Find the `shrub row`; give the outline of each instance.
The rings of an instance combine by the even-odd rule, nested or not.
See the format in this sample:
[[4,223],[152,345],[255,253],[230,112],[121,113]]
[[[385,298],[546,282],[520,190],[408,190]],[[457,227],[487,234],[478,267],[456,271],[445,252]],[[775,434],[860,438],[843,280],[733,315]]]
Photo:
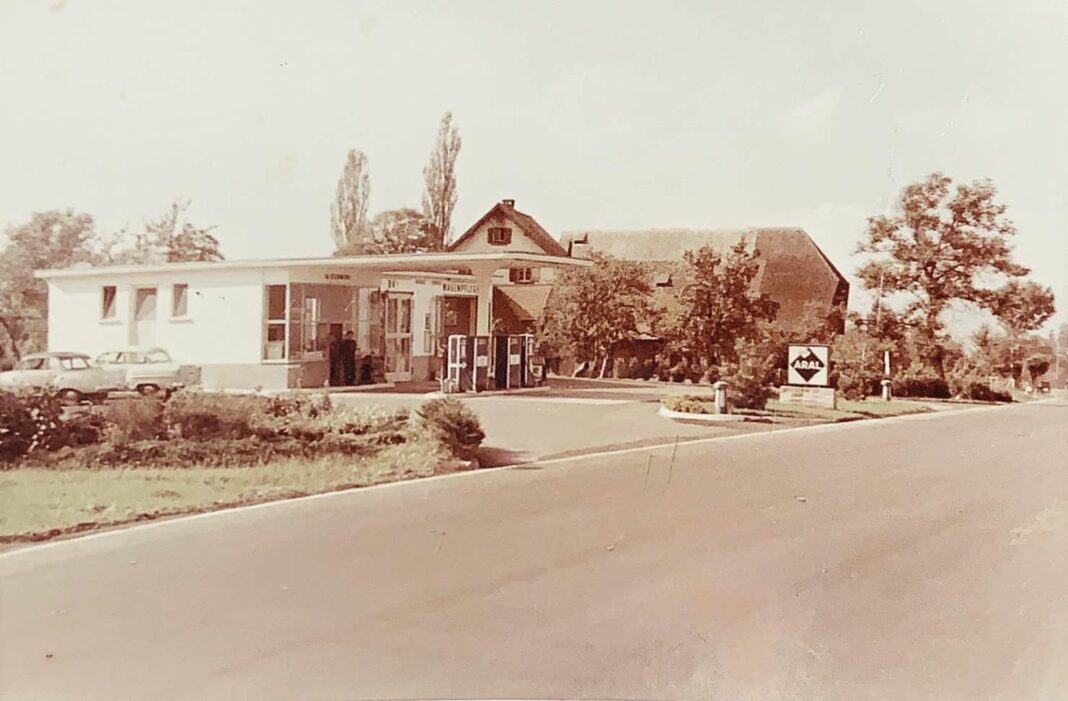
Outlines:
[[53,395],[0,393],[0,460],[8,465],[32,453],[37,463],[53,465],[74,462],[88,466],[223,466],[263,463],[279,457],[313,457],[325,455],[368,455],[384,447],[426,436],[455,456],[470,459],[484,438],[477,416],[456,398],[432,400],[420,408],[417,421],[411,421],[407,411],[384,412],[333,406],[328,397],[272,397],[190,393],[178,393],[166,401],[149,398],[124,400],[64,417],[62,404]]

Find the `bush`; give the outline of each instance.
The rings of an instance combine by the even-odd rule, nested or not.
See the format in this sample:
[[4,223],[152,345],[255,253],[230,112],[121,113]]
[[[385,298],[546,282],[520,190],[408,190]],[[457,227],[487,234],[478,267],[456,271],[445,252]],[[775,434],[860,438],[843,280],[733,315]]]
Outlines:
[[881,379],[878,375],[860,370],[849,370],[837,375],[837,388],[844,398],[851,400],[862,400],[871,395],[879,395],[881,391]]
[[991,388],[989,384],[984,382],[971,382],[962,394],[966,398],[979,401],[983,401],[1004,402],[1008,403],[1013,401],[1013,396],[1009,393]]
[[712,406],[713,402],[712,398],[707,396],[683,395],[672,395],[662,399],[662,403],[668,410],[678,412],[700,414],[709,414],[713,411]]
[[166,438],[166,430],[162,420],[163,412],[163,403],[155,398],[146,397],[135,399],[128,399],[106,405],[101,415],[96,415],[103,428],[100,436],[105,442],[122,443]]
[[53,450],[65,446],[69,439],[68,432],[62,419],[63,406],[56,394],[51,392],[13,392],[1,391],[0,396],[0,460],[9,462],[36,450]]
[[431,399],[421,405],[417,411],[420,426],[453,455],[463,459],[472,459],[485,436],[476,414],[462,402],[454,397]]
[[932,369],[917,365],[911,365],[893,381],[892,389],[895,396],[904,397],[939,398],[947,398],[951,396],[947,382],[938,377]]
[[[165,403],[149,398],[116,402],[96,411],[81,412],[62,419],[62,406],[55,396],[0,394],[0,460],[22,459],[34,451],[36,463],[54,466],[72,464],[108,467],[121,466],[221,466],[261,464],[277,457],[316,457],[324,455],[363,455],[409,440],[411,432],[408,411],[378,412],[346,407],[334,408],[328,398],[242,396],[189,393],[178,393]],[[47,457],[41,453],[64,447],[78,447],[78,452]]]

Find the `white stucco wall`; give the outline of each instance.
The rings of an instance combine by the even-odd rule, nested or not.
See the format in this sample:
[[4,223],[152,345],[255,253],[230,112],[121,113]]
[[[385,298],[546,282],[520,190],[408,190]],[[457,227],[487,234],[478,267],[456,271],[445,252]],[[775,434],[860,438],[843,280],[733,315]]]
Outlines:
[[[158,289],[154,345],[167,349],[178,362],[185,364],[234,363],[259,363],[262,356],[263,285],[284,284],[288,278],[284,271],[232,270],[214,271],[174,271],[49,279],[48,349],[84,352],[94,357],[104,351],[124,348],[131,344],[131,324],[136,289],[150,287]],[[176,284],[188,284],[187,313],[184,319],[171,318],[172,286]],[[117,294],[115,319],[101,319],[104,285],[115,285]]]

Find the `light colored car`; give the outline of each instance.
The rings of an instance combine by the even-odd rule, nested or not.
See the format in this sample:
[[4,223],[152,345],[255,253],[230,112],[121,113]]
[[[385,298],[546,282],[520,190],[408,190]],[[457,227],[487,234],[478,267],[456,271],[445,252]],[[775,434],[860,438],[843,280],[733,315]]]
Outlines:
[[66,401],[79,402],[86,399],[99,401],[105,399],[110,392],[126,390],[125,381],[121,372],[94,366],[86,354],[61,352],[29,354],[18,361],[12,370],[0,373],[0,389],[42,389],[51,388],[57,390]]
[[96,359],[96,364],[101,367],[122,372],[126,387],[145,395],[155,394],[161,392],[168,393],[182,387],[183,383],[181,368],[163,348],[128,348],[123,350],[110,351],[100,354]]

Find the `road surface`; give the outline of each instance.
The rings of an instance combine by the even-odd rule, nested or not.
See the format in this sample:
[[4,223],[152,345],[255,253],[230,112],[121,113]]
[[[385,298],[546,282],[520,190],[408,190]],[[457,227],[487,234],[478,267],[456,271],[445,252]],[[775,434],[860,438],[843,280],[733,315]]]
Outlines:
[[139,528],[0,556],[0,698],[20,699],[697,698],[1068,699],[1068,402],[957,412],[745,436],[381,488]]

